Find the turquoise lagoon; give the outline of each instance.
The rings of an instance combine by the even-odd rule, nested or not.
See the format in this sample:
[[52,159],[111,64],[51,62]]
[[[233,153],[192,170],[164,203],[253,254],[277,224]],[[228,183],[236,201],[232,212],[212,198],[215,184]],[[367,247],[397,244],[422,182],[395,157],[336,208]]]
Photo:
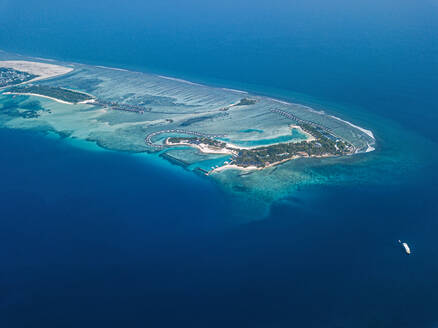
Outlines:
[[[253,327],[360,328],[381,327],[432,328],[438,325],[438,220],[437,95],[438,75],[438,24],[436,0],[298,1],[283,0],[235,1],[129,1],[90,1],[0,1],[0,47],[11,52],[58,59],[58,63],[75,66],[76,73],[43,83],[77,88],[107,99],[144,102],[152,111],[141,116],[100,110],[87,105],[68,106],[37,97],[0,96],[0,164],[2,175],[0,183],[0,326],[11,328],[34,327],[187,327],[194,328]],[[270,139],[289,134],[288,120],[269,114],[269,106],[328,120],[342,130],[355,132],[330,114],[373,132],[375,151],[342,158],[294,160],[272,169],[253,172],[228,171],[207,176],[196,173],[196,166],[218,165],[221,156],[208,157],[190,148],[168,150],[170,156],[185,160],[188,166],[170,162],[143,144],[148,132],[185,123],[186,130],[225,131],[232,140]],[[264,99],[254,107],[219,114],[216,105],[232,103],[248,95]],[[39,119],[22,119],[19,112],[38,109]],[[145,75],[141,72],[177,77],[200,85]],[[45,60],[1,53],[2,59]],[[412,249],[411,257],[406,255],[398,240],[406,241]],[[133,72],[99,68],[92,65],[122,68]]]
[[219,138],[219,139],[227,142],[231,142],[235,145],[242,147],[255,147],[272,145],[277,143],[292,142],[297,142],[302,141],[307,139],[307,136],[299,131],[298,129],[292,128],[290,134],[280,136],[273,138],[264,139],[259,135],[263,133],[263,130],[258,130],[250,129],[241,131],[248,134],[252,133],[256,135],[257,139],[253,140],[250,139],[246,140],[234,140],[226,138]]
[[[431,146],[429,141],[389,120],[351,106],[343,107],[332,103],[319,101],[306,96],[271,89],[268,97],[261,89],[250,90],[250,86],[244,91],[213,87],[176,78],[112,68],[74,63],[48,61],[74,68],[73,73],[40,82],[48,85],[64,87],[91,93],[99,99],[147,107],[144,115],[107,109],[91,105],[68,105],[37,97],[0,95],[2,107],[0,118],[3,127],[14,129],[26,129],[56,133],[68,140],[93,143],[106,149],[134,153],[144,153],[145,157],[158,162],[168,160],[190,171],[209,170],[214,167],[223,165],[231,157],[220,155],[207,155],[187,146],[158,152],[144,144],[146,134],[162,130],[179,129],[214,134],[225,134],[222,140],[244,147],[264,146],[275,143],[303,140],[307,137],[289,126],[294,123],[270,110],[282,110],[325,126],[355,145],[358,150],[355,155],[338,158],[310,159],[293,160],[278,166],[254,172],[244,172],[237,170],[227,170],[204,178],[215,180],[220,188],[234,195],[235,209],[249,202],[254,204],[238,215],[241,221],[266,216],[271,204],[290,195],[306,186],[369,183],[392,183],[407,176],[410,172],[423,164]],[[19,113],[29,102],[38,104],[39,117],[30,119],[21,117]],[[243,97],[257,99],[256,105],[234,107],[225,113],[217,110],[237,101]],[[36,60],[28,57],[0,53],[0,59]],[[155,142],[162,143],[165,137],[179,134],[159,134]],[[245,85],[238,85],[243,90]],[[163,152],[170,156],[162,156]]]

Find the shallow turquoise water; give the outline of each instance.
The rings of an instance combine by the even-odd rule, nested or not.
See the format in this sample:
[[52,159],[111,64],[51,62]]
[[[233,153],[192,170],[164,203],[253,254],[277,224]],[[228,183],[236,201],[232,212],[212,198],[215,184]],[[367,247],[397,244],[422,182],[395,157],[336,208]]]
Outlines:
[[[438,323],[437,177],[436,90],[438,73],[437,6],[435,1],[320,1],[241,1],[204,2],[132,1],[128,7],[123,1],[38,1],[18,0],[1,3],[0,45],[9,50],[46,57],[157,72],[276,97],[333,113],[373,131],[377,140],[376,151],[343,159],[294,161],[259,175],[228,171],[212,180],[171,164],[154,155],[136,155],[107,151],[98,152],[73,146],[69,139],[48,138],[32,131],[0,130],[1,205],[0,242],[0,326],[9,328],[40,327],[270,327],[381,327],[434,328]],[[397,240],[407,241],[414,253],[407,257]]]
[[[272,145],[272,144],[279,143],[295,141],[298,142],[307,139],[306,135],[302,133],[296,129],[292,129],[291,134],[289,135],[277,136],[279,137],[265,139],[249,140],[237,140],[226,138],[221,138],[219,139],[228,142],[230,142],[238,146],[245,147],[252,147]],[[257,132],[261,130],[247,130],[244,132]]]

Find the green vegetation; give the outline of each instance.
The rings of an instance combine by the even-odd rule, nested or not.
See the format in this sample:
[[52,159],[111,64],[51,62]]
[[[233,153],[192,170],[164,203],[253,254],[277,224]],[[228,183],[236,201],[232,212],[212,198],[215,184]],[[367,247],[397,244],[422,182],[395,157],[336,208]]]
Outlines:
[[256,103],[256,99],[242,98],[239,102],[228,106],[223,107],[218,110],[223,111],[228,111],[230,108],[240,106],[251,105]]
[[58,87],[54,87],[42,85],[25,85],[23,86],[17,86],[9,88],[8,91],[14,93],[21,94],[30,93],[54,98],[71,103],[78,103],[84,101],[93,99],[93,97],[87,94],[75,91],[65,89]]
[[339,156],[348,153],[349,146],[343,141],[334,141],[326,138],[324,139],[320,139],[309,142],[304,141],[297,143],[281,143],[279,144],[251,149],[246,149],[240,150],[237,156],[233,160],[234,164],[245,167],[250,166],[262,167],[289,159],[297,156],[302,157],[308,157],[313,156],[317,157],[328,156]]
[[187,143],[195,145],[204,144],[219,148],[224,148],[236,151],[237,153],[233,158],[232,163],[242,167],[254,166],[259,167],[263,167],[291,159],[297,157],[312,157],[335,156],[339,156],[351,153],[354,149],[353,146],[337,138],[322,128],[306,123],[302,123],[301,128],[313,136],[316,140],[308,141],[282,143],[266,146],[247,149],[237,149],[229,147],[224,142],[206,137],[171,137],[167,140],[172,144]]
[[226,143],[210,138],[204,137],[169,137],[168,140],[169,143],[177,144],[180,143],[187,143],[197,145],[201,144],[205,144],[214,147],[220,148],[224,148],[226,147]]
[[250,166],[262,167],[296,157],[296,156],[305,157],[339,156],[351,153],[353,149],[351,145],[342,140],[338,139],[327,131],[320,127],[307,123],[301,123],[300,127],[316,139],[312,141],[302,141],[298,143],[282,143],[269,146],[240,150],[238,154],[233,161],[234,164],[245,167]]
[[243,98],[234,106],[238,106],[251,105],[256,103],[256,100],[255,99]]

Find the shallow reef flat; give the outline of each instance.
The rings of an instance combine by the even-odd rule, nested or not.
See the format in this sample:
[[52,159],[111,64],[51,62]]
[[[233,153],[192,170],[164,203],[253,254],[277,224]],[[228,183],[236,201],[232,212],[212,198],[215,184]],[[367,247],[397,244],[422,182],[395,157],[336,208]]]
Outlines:
[[[63,109],[64,115],[71,115],[88,117],[94,112],[94,128],[88,131],[90,139],[106,144],[110,148],[117,150],[127,150],[138,151],[138,145],[131,149],[125,145],[121,146],[113,139],[124,140],[129,139],[135,141],[144,139],[145,134],[161,130],[180,129],[196,131],[209,134],[225,134],[229,140],[251,140],[251,134],[254,140],[259,140],[277,138],[289,134],[288,127],[294,121],[283,116],[281,111],[292,114],[300,119],[314,122],[327,128],[337,135],[354,144],[358,152],[366,151],[369,145],[375,142],[371,133],[352,126],[348,123],[322,112],[315,111],[308,107],[228,89],[215,88],[179,79],[123,70],[77,64],[49,62],[50,67],[64,67],[65,69],[52,70],[62,72],[61,76],[38,81],[41,85],[75,90],[89,94],[96,98],[100,103],[85,108],[74,106]],[[99,135],[100,125],[110,125],[113,131],[112,141],[105,135]],[[23,60],[19,61],[21,69],[27,69],[32,66],[30,57],[26,66]],[[40,117],[41,121],[49,121],[56,130],[56,121],[46,117]],[[250,99],[255,101],[236,106],[243,99]],[[143,145],[145,151],[152,150],[147,145]],[[34,73],[38,73],[38,69],[29,69]],[[257,131],[252,134],[246,131]],[[36,63],[37,67],[43,64]],[[7,61],[13,63],[18,61]]]
[[[228,143],[247,146],[267,145],[271,143],[298,142],[306,140],[306,134],[292,127],[306,122],[326,133],[328,137],[345,141],[352,147],[351,156],[337,156],[333,158],[301,158],[292,160],[279,165],[256,171],[228,170],[209,175],[228,190],[248,194],[256,194],[270,200],[283,196],[303,184],[324,182],[331,179],[320,170],[321,166],[353,167],[375,156],[372,151],[377,147],[373,132],[345,119],[307,106],[231,89],[212,87],[175,78],[99,66],[49,61],[49,65],[59,74],[38,80],[38,85],[56,91],[68,90],[90,96],[91,102],[70,104],[57,102],[37,95],[20,95],[4,94],[0,95],[0,125],[8,128],[31,129],[54,132],[62,136],[93,142],[104,148],[118,151],[143,152],[169,160],[199,173],[205,173],[230,161],[226,154],[207,154],[188,146],[163,147],[168,137],[183,137],[185,132],[208,136]],[[41,60],[0,53],[0,61],[19,62],[23,64],[13,67],[38,75],[38,70],[30,67]],[[340,180],[341,173],[335,180]]]

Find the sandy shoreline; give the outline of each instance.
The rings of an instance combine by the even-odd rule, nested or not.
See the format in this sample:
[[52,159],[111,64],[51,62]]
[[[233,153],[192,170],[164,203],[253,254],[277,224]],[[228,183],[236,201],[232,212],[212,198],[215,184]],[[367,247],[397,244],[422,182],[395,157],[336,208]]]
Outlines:
[[52,64],[43,63],[39,62],[23,61],[17,60],[12,60],[8,61],[0,61],[0,67],[6,68],[10,68],[16,70],[28,73],[33,75],[37,75],[37,77],[31,80],[22,83],[29,83],[62,75],[64,75],[73,71],[73,68]]
[[65,104],[74,105],[74,103],[72,103],[55,98],[48,96],[31,93],[25,93],[7,92],[2,93],[5,95],[20,95],[31,96],[40,97],[48,99],[55,101],[59,103]]
[[282,164],[286,162],[300,158],[325,158],[332,157],[332,155],[314,156],[302,156],[296,155],[277,162],[271,163],[267,165],[262,167],[250,166],[245,167],[236,165],[237,164],[227,164],[217,168],[212,169],[208,174],[211,174],[231,169],[236,169],[242,171],[249,171],[262,170],[267,168],[276,166]]
[[[208,172],[208,175],[219,172],[227,170],[234,169],[244,171],[250,171],[261,170],[278,165],[296,159],[310,156],[306,156],[296,155],[277,162],[271,163],[262,167],[258,167],[252,165],[245,167],[234,164],[226,164],[222,166],[214,168]],[[240,149],[248,149],[246,148],[240,148],[234,145],[233,149],[213,149],[209,147],[205,144],[193,144],[184,142],[176,143],[169,143],[168,138],[166,138],[164,144],[170,146],[187,146],[198,149],[203,153],[208,154],[236,155]],[[325,156],[316,156],[322,158],[329,157],[329,155]],[[227,147],[232,144],[227,143]],[[309,157],[315,157],[314,155]],[[312,135],[313,140],[315,140]]]
[[36,94],[32,93],[28,93],[10,92],[5,92],[2,94],[7,95],[22,95],[31,96],[40,97],[48,99],[55,101],[59,103],[71,105],[80,104],[91,104],[95,102],[95,99],[86,100],[81,102],[75,103],[73,103],[62,100],[52,97],[44,95]]
[[172,146],[188,146],[199,149],[202,152],[208,154],[218,154],[231,155],[235,155],[235,152],[231,150],[225,149],[213,149],[209,147],[205,144],[194,144],[181,142],[179,143],[169,143],[168,138],[165,141],[165,145]]
[[[299,158],[305,156],[293,156],[293,157],[282,160],[262,167],[250,166],[245,167],[234,164],[226,164],[222,166],[212,169],[208,174],[220,172],[225,170],[234,169],[245,171],[261,170],[270,167],[275,166],[293,159]],[[221,149],[222,150],[215,150],[210,148],[206,145],[201,144],[201,145],[186,143],[169,143],[166,138],[165,144],[171,146],[188,146],[199,149],[202,152],[208,154],[218,154],[231,155],[235,155],[237,151]]]
[[235,164],[227,164],[217,168],[212,169],[208,174],[211,174],[220,172],[226,170],[232,169],[236,169],[242,171],[250,171],[261,170],[278,165],[279,165],[288,161],[303,157],[305,156],[293,156],[293,157],[285,159],[284,160],[273,163],[267,165],[262,167],[252,166],[242,167],[244,166],[239,166]]
[[[224,142],[227,148],[215,149],[210,148],[208,144],[194,144],[186,142],[172,143],[169,142],[169,138],[166,138],[164,144],[168,146],[187,146],[198,149],[203,153],[208,154],[219,154],[230,155],[234,156],[238,154],[239,150],[246,150],[260,148],[274,145],[283,143],[285,142],[280,142],[264,146],[242,147],[236,145],[228,142]],[[249,166],[245,167],[234,164],[227,164],[213,169],[209,171],[208,175],[226,170],[233,169],[244,171],[249,171],[260,170],[278,165],[288,161],[293,160],[298,158],[309,157],[305,156],[296,155],[274,163],[272,163],[262,167],[253,166]],[[306,142],[310,142],[316,140],[314,136],[307,132],[303,130],[300,126],[296,125],[288,125],[292,129],[298,129],[302,134],[306,135],[307,139],[298,141],[297,142],[305,141]],[[329,156],[318,156],[322,158]]]

